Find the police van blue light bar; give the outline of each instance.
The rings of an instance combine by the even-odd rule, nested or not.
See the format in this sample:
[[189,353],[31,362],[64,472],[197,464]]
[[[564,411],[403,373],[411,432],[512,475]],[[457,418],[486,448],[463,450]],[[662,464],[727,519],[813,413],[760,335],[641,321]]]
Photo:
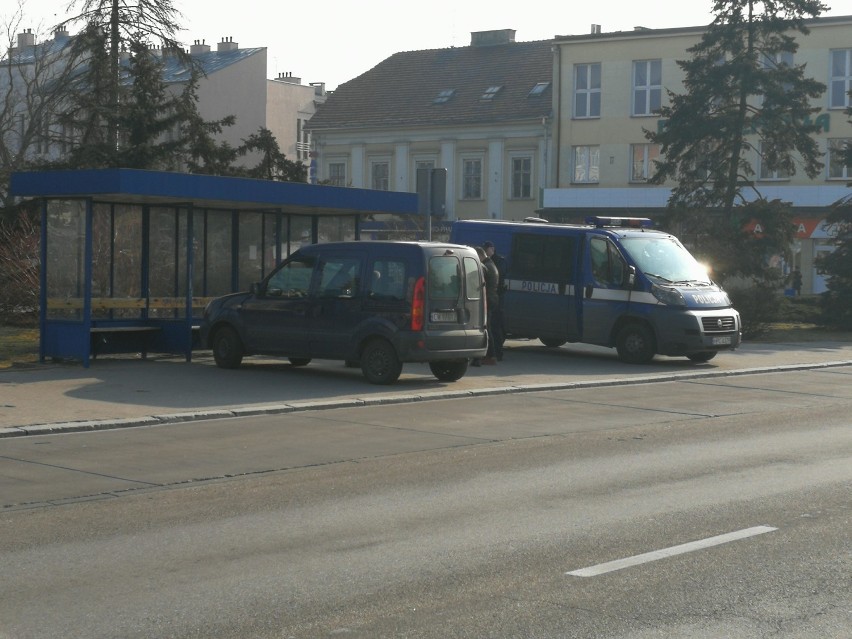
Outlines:
[[599,228],[610,227],[645,228],[653,228],[653,221],[648,218],[624,217],[589,216],[585,218],[585,223]]

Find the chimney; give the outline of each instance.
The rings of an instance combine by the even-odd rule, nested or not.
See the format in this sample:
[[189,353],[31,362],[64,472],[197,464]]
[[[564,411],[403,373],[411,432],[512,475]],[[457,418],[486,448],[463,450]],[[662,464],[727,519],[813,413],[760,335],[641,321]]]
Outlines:
[[32,31],[32,29],[27,29],[23,32],[18,34],[17,39],[17,49],[20,50],[27,47],[31,47],[35,45],[35,36]]
[[239,49],[238,43],[233,42],[233,37],[224,37],[221,42],[218,43],[217,48],[217,52],[233,51]]
[[601,33],[601,25],[599,24],[592,24],[591,27],[591,34],[596,35],[602,34]]
[[514,43],[516,30],[512,29],[503,29],[501,30],[496,30],[476,32],[471,32],[471,46],[479,47],[482,46],[490,46]]
[[278,76],[275,81],[278,81],[292,84],[301,85],[301,77],[294,77],[291,72],[279,72]]
[[54,31],[54,40],[58,42],[64,41],[70,38],[70,35],[64,24],[58,26]]
[[190,55],[197,55],[207,53],[211,51],[210,45],[206,45],[204,40],[195,40],[190,49]]
[[325,84],[324,82],[313,82],[309,85],[314,88],[315,96],[320,97],[325,96],[326,93]]

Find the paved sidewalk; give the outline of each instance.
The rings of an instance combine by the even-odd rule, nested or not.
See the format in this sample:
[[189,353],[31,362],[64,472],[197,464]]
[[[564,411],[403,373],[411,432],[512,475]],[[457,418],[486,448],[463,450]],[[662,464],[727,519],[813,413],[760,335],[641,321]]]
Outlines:
[[0,370],[0,438],[63,431],[75,431],[363,405],[444,399],[489,394],[664,381],[674,379],[738,375],[760,372],[852,365],[852,342],[824,342],[785,344],[746,344],[737,351],[720,354],[708,364],[695,364],[683,358],[658,357],[648,365],[635,366],[619,363],[613,350],[582,345],[569,345],[556,349],[543,348],[538,342],[509,341],[503,363],[469,369],[467,376],[455,383],[441,383],[432,376],[427,365],[406,364],[399,382],[392,386],[373,386],[364,380],[359,369],[346,368],[341,362],[317,361],[306,367],[293,367],[284,359],[248,358],[239,370],[217,369],[208,351],[197,353],[191,363],[175,357],[136,359],[131,357],[99,358],[87,370],[78,364],[48,364]]

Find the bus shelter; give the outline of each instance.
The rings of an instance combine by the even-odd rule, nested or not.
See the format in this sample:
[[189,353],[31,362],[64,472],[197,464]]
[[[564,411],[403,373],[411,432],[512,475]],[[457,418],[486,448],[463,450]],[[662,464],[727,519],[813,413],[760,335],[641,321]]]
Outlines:
[[248,289],[302,244],[360,239],[361,217],[389,214],[417,214],[417,194],[237,178],[124,169],[19,172],[12,175],[10,192],[15,196],[39,198],[41,205],[40,306],[40,359],[79,359],[86,368],[99,353],[157,353],[183,354],[190,362],[203,309],[211,298]]

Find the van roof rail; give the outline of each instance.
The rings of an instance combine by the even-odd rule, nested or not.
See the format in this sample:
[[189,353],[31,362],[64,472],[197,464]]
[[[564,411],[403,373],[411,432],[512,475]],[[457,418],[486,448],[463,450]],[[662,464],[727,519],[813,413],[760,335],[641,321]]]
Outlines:
[[546,219],[542,218],[533,216],[528,216],[530,217],[525,217],[523,221],[526,223],[542,223],[546,224],[550,222]]
[[599,228],[610,227],[645,228],[653,228],[653,222],[650,218],[628,217],[590,216],[589,216],[585,218],[585,223]]

